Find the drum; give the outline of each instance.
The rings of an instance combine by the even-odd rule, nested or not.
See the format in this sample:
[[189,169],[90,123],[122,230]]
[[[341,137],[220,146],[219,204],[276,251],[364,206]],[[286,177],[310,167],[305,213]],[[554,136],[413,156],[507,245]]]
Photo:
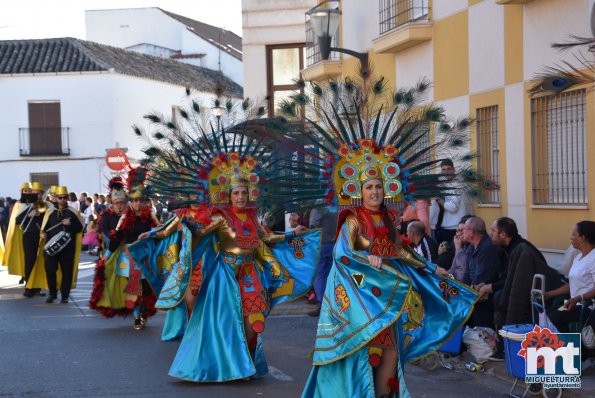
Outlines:
[[66,231],[61,231],[55,235],[45,244],[44,248],[44,252],[49,256],[53,256],[60,252],[71,240],[71,234]]

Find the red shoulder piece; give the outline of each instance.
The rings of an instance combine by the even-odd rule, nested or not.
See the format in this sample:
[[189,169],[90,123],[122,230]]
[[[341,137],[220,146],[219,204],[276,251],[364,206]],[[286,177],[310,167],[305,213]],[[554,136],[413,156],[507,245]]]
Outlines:
[[335,240],[338,238],[340,231],[348,215],[353,215],[357,218],[357,214],[354,208],[348,208],[343,210],[339,213],[338,219]]

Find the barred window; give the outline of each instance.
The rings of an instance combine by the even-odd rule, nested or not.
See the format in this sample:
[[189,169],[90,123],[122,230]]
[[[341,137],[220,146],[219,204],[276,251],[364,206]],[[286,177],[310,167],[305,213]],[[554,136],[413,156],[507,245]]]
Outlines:
[[586,126],[585,114],[586,110],[586,89],[531,99],[532,162],[533,166],[532,188],[533,204],[540,205],[580,205],[587,204]]
[[59,186],[59,173],[55,172],[43,172],[41,173],[30,173],[30,181],[37,182],[41,183],[46,190],[50,188],[52,185]]
[[379,18],[380,24],[380,34],[383,34],[407,23],[422,20],[427,20],[428,18],[429,9],[428,0],[380,0],[379,7],[380,14]]
[[[499,159],[498,114],[498,105],[476,109],[477,152],[479,156],[478,161],[478,172],[484,176],[499,184]],[[496,204],[500,204],[500,190],[492,190],[486,192],[482,199],[483,203]]]

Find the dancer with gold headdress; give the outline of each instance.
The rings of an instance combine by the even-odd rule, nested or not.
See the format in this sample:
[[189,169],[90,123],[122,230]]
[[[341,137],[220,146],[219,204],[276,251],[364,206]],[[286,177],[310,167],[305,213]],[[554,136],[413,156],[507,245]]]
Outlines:
[[100,216],[97,223],[99,232],[100,251],[101,255],[95,266],[93,290],[89,302],[89,307],[107,318],[111,318],[117,315],[127,317],[133,310],[126,306],[126,295],[124,291],[127,284],[127,278],[116,272],[119,264],[127,260],[121,256],[126,256],[124,249],[124,242],[117,245],[112,244],[112,238],[116,236],[116,229],[124,212],[127,208],[128,199],[123,179],[118,176],[109,180],[108,187],[112,200],[111,204]]
[[[268,196],[267,176],[276,166],[267,148],[255,136],[243,135],[240,127],[216,131],[211,123],[209,138],[205,128],[188,123],[190,130],[168,120],[161,120],[156,114],[148,116],[161,129],[152,136],[170,143],[162,146],[154,145],[145,151],[151,160],[150,186],[165,197],[188,193],[187,187],[199,197],[181,204],[200,203],[211,207],[210,222],[185,235],[183,224],[177,235],[183,239],[166,241],[163,250],[178,242],[179,256],[169,263],[163,256],[155,256],[153,239],[147,239],[130,246],[129,251],[139,263],[156,291],[160,292],[158,306],[174,308],[192,287],[191,274],[199,279],[196,300],[176,356],[169,372],[171,376],[195,382],[219,382],[260,377],[268,371],[260,337],[265,328],[266,317],[274,306],[303,295],[312,283],[320,248],[320,230],[314,230],[296,236],[292,233],[272,233],[257,217],[258,210],[274,211]],[[192,108],[180,110],[180,120],[203,120],[191,114],[200,108],[193,102]],[[150,233],[158,239],[160,230]],[[231,115],[233,105],[226,107]]]
[[[430,85],[422,80],[416,88],[398,91],[390,96],[383,78],[376,79],[369,76],[366,68],[360,79],[347,79],[343,82],[332,81],[327,85],[311,84],[313,98],[297,93],[279,108],[286,117],[298,116],[297,105],[313,103],[312,110],[319,118],[308,119],[304,132],[292,136],[304,139],[304,143],[317,143],[321,153],[301,171],[310,176],[320,175],[320,181],[304,181],[302,205],[317,206],[317,199],[325,198],[327,205],[339,206],[340,211],[333,264],[327,280],[312,357],[314,365],[301,397],[410,397],[403,378],[403,365],[426,355],[437,349],[465,323],[477,298],[476,292],[446,275],[446,271],[416,254],[398,233],[398,210],[403,208],[403,202],[464,192],[477,197],[476,185],[483,182],[470,168],[464,166],[460,187],[447,186],[444,175],[432,173],[432,168],[442,160],[441,156],[456,157],[455,151],[463,145],[469,123],[468,119],[460,119],[454,123],[448,122],[440,107],[420,102],[419,97]],[[466,162],[471,156],[463,154],[456,161]],[[280,195],[288,188],[280,184],[276,188]],[[431,140],[432,124],[436,127],[436,136]]]
[[[126,180],[128,191],[129,205],[122,213],[117,225],[110,233],[108,249],[117,261],[112,264],[115,272],[110,294],[103,297],[110,304],[96,303],[99,312],[108,317],[115,315],[125,316],[131,313],[134,317],[133,329],[138,331],[143,329],[148,319],[156,313],[155,305],[156,297],[147,281],[143,276],[140,268],[127,251],[127,246],[137,241],[140,235],[158,225],[158,221],[146,203],[149,195],[145,182],[147,170],[143,167],[129,168]],[[101,307],[108,308],[115,311],[104,311]],[[112,191],[115,195],[118,199],[118,193]],[[124,286],[122,277],[126,280]],[[122,291],[116,291],[123,287]]]
[[56,190],[57,206],[48,208],[44,216],[41,228],[42,243],[46,243],[44,250],[45,269],[49,293],[45,303],[52,304],[57,298],[57,290],[59,285],[61,294],[61,303],[68,303],[71,289],[77,286],[78,266],[81,249],[83,228],[80,213],[75,209],[68,206],[68,191],[66,186],[59,186]]

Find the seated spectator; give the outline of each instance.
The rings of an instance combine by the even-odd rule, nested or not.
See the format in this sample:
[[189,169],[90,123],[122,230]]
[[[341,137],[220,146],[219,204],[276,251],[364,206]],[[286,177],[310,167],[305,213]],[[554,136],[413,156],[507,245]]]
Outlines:
[[308,229],[304,222],[298,213],[294,212],[292,212],[289,217],[289,226],[288,231],[295,231],[296,233],[297,234],[302,233],[308,230]]
[[[465,215],[461,220],[457,228],[453,242],[454,254],[451,258],[450,266],[444,268],[448,269],[448,273],[454,276],[454,278],[460,281],[463,281],[465,272],[467,271],[468,258],[471,254],[472,248],[468,242],[463,239],[463,231],[466,220],[473,216],[469,215]],[[446,256],[446,253],[440,256],[440,249],[439,251],[439,256],[438,265],[442,266],[440,263],[442,259]]]
[[569,324],[579,320],[584,305],[592,306],[595,295],[595,249],[595,222],[591,221],[581,221],[574,226],[572,231],[571,242],[574,248],[578,249],[580,253],[575,258],[569,272],[569,282],[556,289],[545,292],[545,298],[547,299],[570,294],[570,298],[566,301],[561,309],[553,308],[548,311],[548,316],[561,333],[565,333],[569,332]]
[[[494,245],[487,233],[484,220],[478,217],[471,217],[464,223],[463,234],[463,239],[470,244],[471,247],[466,270],[463,277],[463,282],[470,285],[475,289],[479,291],[482,286],[498,281],[501,277],[504,268],[504,255],[501,249]],[[473,325],[494,328],[494,309],[491,294],[477,303],[473,312],[472,319]]]
[[432,262],[435,263],[438,257],[438,246],[435,240],[426,234],[426,229],[424,224],[420,221],[415,220],[409,223],[407,227],[407,237],[412,240],[412,248],[423,257]]
[[480,292],[494,293],[501,290],[501,294],[494,294],[499,300],[495,302],[496,307],[495,322],[497,326],[516,324],[523,324],[532,323],[533,318],[531,302],[531,291],[534,274],[541,274],[545,276],[545,290],[549,291],[561,285],[561,275],[547,264],[545,257],[534,245],[520,236],[515,221],[507,217],[500,217],[493,222],[491,229],[492,242],[505,250],[507,261],[506,277],[504,281],[486,285],[481,288]]

